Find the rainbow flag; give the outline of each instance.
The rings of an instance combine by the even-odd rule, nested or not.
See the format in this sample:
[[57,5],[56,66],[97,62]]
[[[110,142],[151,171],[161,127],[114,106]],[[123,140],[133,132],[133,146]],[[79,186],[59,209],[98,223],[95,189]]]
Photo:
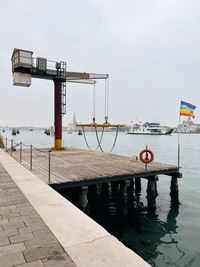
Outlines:
[[180,111],[180,116],[185,116],[194,117],[192,118],[196,117],[194,115],[194,111],[196,108],[197,107],[189,103],[182,101],[181,100]]

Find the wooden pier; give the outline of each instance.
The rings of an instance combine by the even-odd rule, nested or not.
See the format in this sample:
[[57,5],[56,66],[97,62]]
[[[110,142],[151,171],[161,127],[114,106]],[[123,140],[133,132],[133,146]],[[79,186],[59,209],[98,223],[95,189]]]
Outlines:
[[[134,181],[136,189],[141,188],[141,178],[148,179],[147,192],[149,201],[156,198],[157,194],[156,192],[158,176],[162,174],[171,176],[171,191],[170,189],[171,202],[175,204],[179,204],[178,195],[178,178],[182,177],[178,166],[171,165],[155,162],[150,163],[147,167],[141,161],[136,159],[136,157],[130,157],[113,154],[84,150],[73,148],[66,148],[66,150],[58,151],[51,151],[50,162],[48,150],[42,152],[33,148],[31,149],[23,149],[21,156],[21,163],[29,169],[31,165],[32,170],[31,171],[45,182],[50,184],[56,190],[74,187],[88,186],[97,184],[127,181]],[[20,158],[20,150],[18,149],[11,154],[18,162]],[[50,165],[50,175],[48,178],[49,167]]]

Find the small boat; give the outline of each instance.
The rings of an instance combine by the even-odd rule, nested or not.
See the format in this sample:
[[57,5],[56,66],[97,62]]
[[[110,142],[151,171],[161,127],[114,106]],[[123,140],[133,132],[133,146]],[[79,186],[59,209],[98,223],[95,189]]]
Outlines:
[[5,129],[1,130],[4,132],[5,132]]
[[18,128],[16,132],[18,135],[20,132]]
[[78,135],[82,135],[82,131],[80,130],[78,130]]
[[49,135],[50,135],[50,129],[45,129],[44,134]]
[[72,134],[73,133],[72,130],[68,130],[67,133],[68,134]]
[[143,124],[141,123],[132,125],[130,129],[126,132],[127,134],[144,135],[169,135],[173,132],[174,128],[165,127],[161,127],[160,124],[161,123],[149,123],[147,122]]
[[13,128],[12,131],[12,135],[16,135],[17,133],[15,128]]

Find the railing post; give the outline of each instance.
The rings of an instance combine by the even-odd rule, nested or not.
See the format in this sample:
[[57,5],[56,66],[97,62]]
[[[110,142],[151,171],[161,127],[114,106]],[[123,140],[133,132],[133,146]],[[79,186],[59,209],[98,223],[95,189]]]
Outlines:
[[12,157],[13,145],[13,138],[11,141],[11,155]]
[[49,156],[49,160],[48,164],[49,162],[48,171],[48,184],[50,184],[50,180],[51,176],[50,178],[51,174],[51,150],[48,151]]
[[20,142],[20,164],[22,161],[22,142]]
[[7,136],[6,138],[6,151],[7,149]]
[[30,145],[30,170],[32,170],[32,145]]

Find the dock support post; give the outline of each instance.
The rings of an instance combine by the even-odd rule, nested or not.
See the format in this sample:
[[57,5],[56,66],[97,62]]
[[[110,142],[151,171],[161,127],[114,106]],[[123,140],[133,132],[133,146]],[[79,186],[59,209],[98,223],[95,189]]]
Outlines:
[[109,194],[109,183],[103,183],[101,186],[101,196],[107,197]]
[[134,180],[132,179],[130,180],[129,181],[129,186],[127,186],[127,199],[128,203],[132,203],[134,199]]
[[91,204],[89,205],[94,205],[94,201],[97,197],[97,185],[95,184],[93,185],[88,185],[88,191],[87,196],[88,202]]
[[178,180],[177,176],[173,175],[172,174],[171,181],[170,192],[171,202],[171,206],[177,207],[177,205],[178,207],[180,203],[179,200],[179,193],[178,184]]
[[152,176],[148,178],[147,191],[147,195],[148,209],[151,211],[155,211],[156,207],[156,203],[157,191],[157,178],[156,176]]
[[127,186],[127,193],[133,195],[134,190],[135,186],[134,180],[132,179],[130,179],[129,182],[129,186]]
[[119,182],[118,181],[114,181],[109,184],[111,184],[111,188],[112,192],[114,195],[117,194],[119,186]]
[[88,193],[95,196],[97,192],[97,185],[95,184],[93,185],[89,185],[88,188]]
[[141,178],[135,178],[135,189],[136,193],[141,193]]
[[125,194],[126,182],[124,181],[120,181],[120,192],[123,196]]

